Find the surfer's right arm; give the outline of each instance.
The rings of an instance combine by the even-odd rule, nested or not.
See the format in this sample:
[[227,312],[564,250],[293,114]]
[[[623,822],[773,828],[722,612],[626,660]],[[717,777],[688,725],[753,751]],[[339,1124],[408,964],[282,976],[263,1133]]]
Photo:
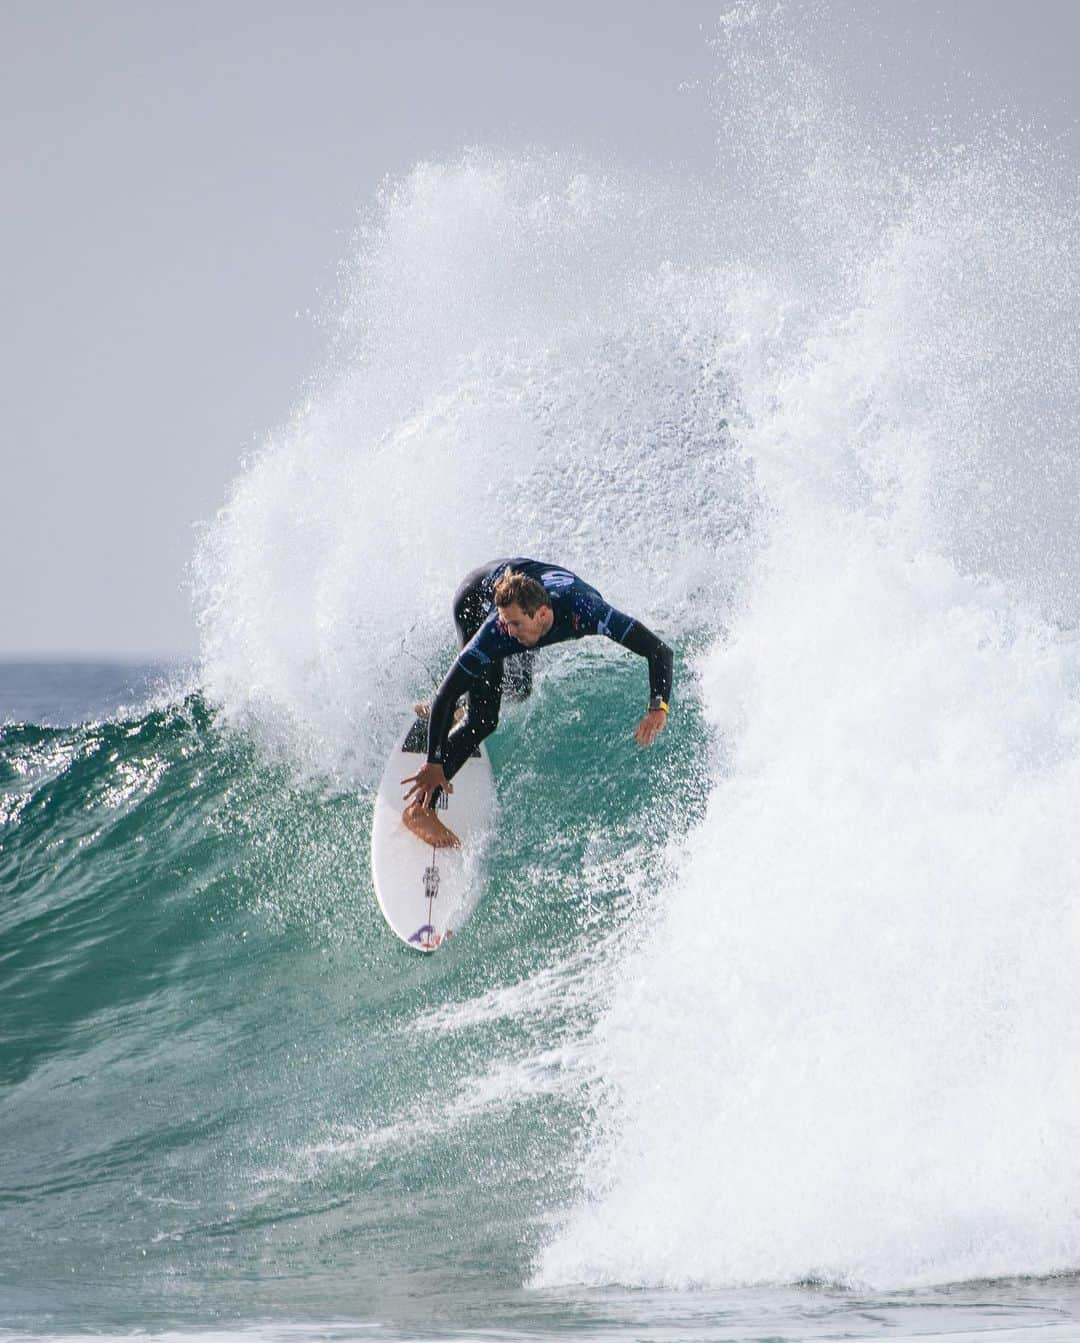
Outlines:
[[450,791],[451,787],[446,778],[442,763],[448,729],[451,722],[454,707],[461,695],[468,689],[469,675],[460,665],[460,657],[451,667],[431,703],[429,714],[427,760],[414,775],[405,778],[400,782],[414,785],[405,795],[405,803],[418,802],[421,807],[430,806],[438,789]]
[[407,804],[415,802],[422,808],[430,807],[436,793],[441,789],[447,792],[453,792],[453,785],[448,782],[441,764],[431,762],[427,762],[412,776],[407,776],[400,781],[404,784],[410,783],[414,786],[406,793],[404,799]]
[[453,788],[447,781],[443,766],[443,758],[454,709],[459,699],[469,688],[473,676],[462,666],[460,654],[451,667],[431,702],[429,713],[427,761],[414,775],[402,779],[402,783],[412,783],[412,787],[405,796],[406,803],[417,801],[421,807],[430,807],[439,788],[449,792]]
[[429,718],[427,762],[441,767],[447,738],[455,706],[459,698],[468,691],[472,677],[462,665],[460,654],[448,672],[431,703]]
[[[429,718],[427,762],[441,765],[456,706],[461,697],[474,689],[479,678],[490,676],[508,652],[521,648],[499,626],[497,612],[493,611],[458,655],[432,700]],[[491,730],[497,720],[497,711],[487,730]]]

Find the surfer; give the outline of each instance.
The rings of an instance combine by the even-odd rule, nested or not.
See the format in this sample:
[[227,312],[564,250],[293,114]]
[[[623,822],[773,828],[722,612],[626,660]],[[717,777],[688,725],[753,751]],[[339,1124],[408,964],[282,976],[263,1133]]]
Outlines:
[[[518,699],[531,693],[533,649],[592,635],[604,635],[648,660],[650,695],[648,709],[632,733],[640,746],[650,746],[666,725],[672,682],[673,656],[671,649],[643,625],[609,605],[599,592],[567,569],[521,557],[488,564],[467,575],[454,597],[454,614],[461,650],[430,704],[427,763],[401,783],[413,785],[405,795],[404,825],[421,839],[439,848],[458,845],[457,836],[436,817],[435,810],[441,790],[452,791],[450,781],[478,746],[497,726],[504,687]],[[467,713],[454,725],[454,707],[463,694],[467,697]],[[514,660],[504,673],[506,659]]]

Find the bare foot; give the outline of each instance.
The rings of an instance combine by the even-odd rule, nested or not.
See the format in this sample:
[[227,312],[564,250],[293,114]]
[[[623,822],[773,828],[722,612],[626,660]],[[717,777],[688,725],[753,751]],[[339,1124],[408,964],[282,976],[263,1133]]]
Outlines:
[[[415,715],[422,720],[430,717],[431,702],[427,700],[416,701],[413,707]],[[465,715],[465,704],[460,702],[455,707],[452,723],[453,727],[461,722]]]
[[403,822],[408,830],[426,843],[438,848],[460,847],[460,840],[452,831],[439,820],[432,809],[415,802],[406,807],[402,815]]

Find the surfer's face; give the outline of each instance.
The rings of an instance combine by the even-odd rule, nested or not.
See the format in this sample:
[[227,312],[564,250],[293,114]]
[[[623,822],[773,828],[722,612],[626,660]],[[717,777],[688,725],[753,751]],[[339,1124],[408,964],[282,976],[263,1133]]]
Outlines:
[[514,603],[508,606],[498,608],[499,619],[510,636],[526,647],[534,646],[551,627],[553,613],[550,606],[541,606],[533,616],[527,616],[519,604]]

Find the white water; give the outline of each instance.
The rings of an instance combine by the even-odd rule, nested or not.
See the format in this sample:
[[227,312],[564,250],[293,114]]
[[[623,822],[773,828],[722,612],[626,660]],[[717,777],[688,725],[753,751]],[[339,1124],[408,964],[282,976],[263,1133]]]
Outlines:
[[[815,102],[776,181],[818,231],[788,254],[788,278],[766,298],[750,276],[741,319],[726,331],[724,360],[748,416],[738,435],[770,510],[769,541],[757,560],[729,645],[714,647],[702,664],[706,709],[735,754],[682,858],[679,880],[658,898],[652,932],[624,971],[600,1035],[605,1083],[585,1202],[542,1256],[537,1281],[683,1286],[818,1278],[883,1286],[1078,1269],[1080,1259],[1080,645],[1077,639],[1077,318],[1076,207],[1051,191],[1048,168],[1000,136],[950,156],[925,154],[922,178],[890,196],[876,230],[856,211],[850,228],[827,207],[846,198],[865,168],[837,109]],[[779,36],[768,20],[730,30],[729,68],[767,75]],[[831,247],[837,283],[821,280]]]
[[372,781],[395,713],[448,644],[447,595],[467,568],[499,553],[532,553],[566,562],[676,639],[731,625],[700,662],[701,696],[731,760],[619,985],[590,1053],[604,1077],[582,1208],[574,1210],[537,1265],[538,1281],[661,1285],[833,1279],[888,1285],[1080,1268],[1080,938],[1078,542],[1076,206],[1025,137],[894,126],[840,101],[841,77],[795,46],[783,12],[743,6],[720,29],[715,105],[722,157],[715,183],[647,183],[542,155],[512,160],[476,152],[451,165],[422,165],[381,199],[347,269],[335,367],[264,455],[250,465],[200,551],[206,685],[230,715],[317,772]]

